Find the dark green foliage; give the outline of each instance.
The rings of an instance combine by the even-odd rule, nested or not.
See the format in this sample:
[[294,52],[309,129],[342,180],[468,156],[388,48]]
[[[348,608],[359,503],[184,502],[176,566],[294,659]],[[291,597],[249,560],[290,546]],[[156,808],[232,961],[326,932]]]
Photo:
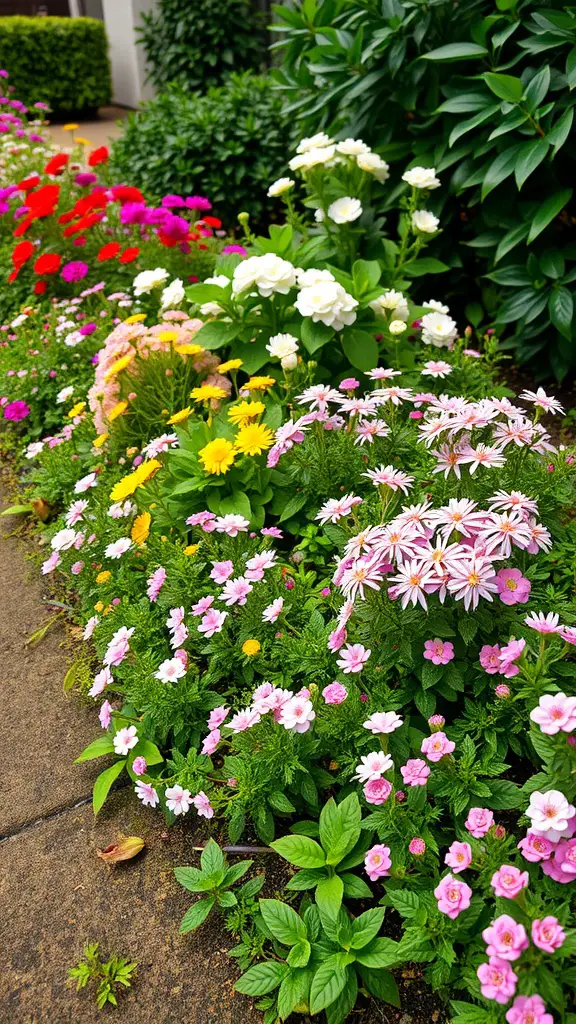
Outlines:
[[[546,352],[551,364],[541,363],[540,372],[564,376],[574,366],[573,281],[576,276],[571,207],[576,149],[572,128],[576,78],[576,13],[549,3],[479,0],[458,5],[442,0],[424,7],[416,0],[385,0],[381,5],[353,0],[327,0],[312,11],[305,2],[274,9],[285,33],[278,44],[285,62],[275,76],[291,101],[287,109],[300,120],[299,135],[310,134],[324,128],[343,136],[360,136],[402,172],[408,163],[436,167],[443,189],[433,196],[432,209],[441,216],[443,230],[433,254],[444,260],[458,241],[463,275],[452,274],[451,293],[473,324],[491,320],[506,331],[508,346],[516,349],[522,362]],[[470,277],[478,281],[476,295],[470,291]]]
[[111,77],[106,34],[103,22],[89,18],[41,17],[5,17],[0,20],[0,66],[7,69],[10,74],[9,82],[18,98],[28,105],[41,101],[48,103],[53,110],[59,112],[79,112],[93,110],[111,101]]
[[113,161],[116,172],[158,198],[167,193],[202,194],[209,197],[218,213],[230,227],[241,210],[260,220],[266,211],[265,193],[268,186],[284,169],[286,158],[287,119],[283,112],[283,102],[267,77],[232,75],[226,86],[211,88],[205,96],[193,95],[174,89],[160,95],[125,121],[123,135],[113,146]]
[[160,0],[153,11],[142,15],[142,26],[137,30],[147,58],[149,79],[159,90],[170,84],[177,84],[186,89],[203,91],[212,86],[222,84],[227,74],[233,71],[260,69],[264,62],[265,53],[262,15],[257,4],[248,0]]

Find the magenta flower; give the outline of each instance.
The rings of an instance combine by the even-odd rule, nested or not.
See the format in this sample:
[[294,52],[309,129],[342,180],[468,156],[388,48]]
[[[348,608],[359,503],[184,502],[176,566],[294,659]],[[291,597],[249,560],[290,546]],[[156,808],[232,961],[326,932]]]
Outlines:
[[425,853],[426,849],[426,845],[423,839],[415,837],[410,841],[408,849],[411,854],[417,856],[421,856]]
[[451,845],[444,859],[444,863],[451,868],[455,873],[459,873],[469,867],[472,861],[472,851],[469,843],[465,842],[454,841]]
[[507,1003],[513,996],[516,989],[517,977],[508,962],[497,957],[491,957],[489,962],[478,966],[477,975],[481,983],[481,993],[487,999],[493,1000],[501,1004]]
[[390,852],[390,848],[381,844],[377,844],[367,851],[364,862],[366,872],[371,881],[376,881],[382,877],[388,876],[391,865]]
[[207,212],[212,208],[212,204],[207,198],[200,196],[190,196],[185,199],[185,206],[190,209],[198,211]]
[[77,282],[86,277],[89,271],[89,266],[85,263],[81,261],[73,261],[63,265],[61,272],[61,277],[68,283],[72,283]]
[[561,947],[565,940],[566,936],[562,927],[555,916],[550,915],[541,920],[532,920],[531,934],[534,945],[545,952],[553,954],[555,950]]
[[21,400],[16,400],[4,406],[4,418],[9,421],[18,422],[29,416],[31,410],[27,403]]
[[391,784],[387,779],[380,777],[381,778],[371,779],[363,786],[364,796],[367,802],[378,806],[384,803],[388,798],[392,790]]
[[467,821],[465,823],[465,827],[474,838],[482,838],[489,830],[494,822],[494,816],[492,811],[488,809],[474,807],[469,810]]
[[498,957],[504,960],[513,961],[518,959],[529,944],[524,926],[518,923],[509,915],[503,914],[493,920],[490,926],[482,931],[482,935],[487,945],[486,953],[490,957]]
[[529,876],[527,871],[521,872],[517,867],[509,865],[504,865],[492,876],[491,883],[496,896],[512,899],[519,895],[523,888],[527,888],[529,881]]
[[495,687],[494,692],[496,696],[501,699],[506,699],[510,697],[511,693],[510,688],[505,684],[500,684]]
[[434,763],[440,761],[442,757],[453,752],[455,748],[455,743],[449,740],[443,732],[436,732],[423,740],[421,747],[421,752],[425,754],[429,761]]
[[510,606],[519,603],[526,603],[529,598],[531,590],[531,584],[522,574],[520,570],[511,568],[504,568],[499,571],[496,576],[496,582],[500,599],[505,604]]
[[507,1024],[554,1024],[553,1015],[546,1012],[546,1007],[540,995],[536,994],[532,996],[519,996],[515,999],[513,1004],[506,1014],[506,1018]]
[[461,912],[470,906],[472,890],[464,881],[454,878],[450,873],[440,880],[440,882],[434,891],[434,894],[438,901],[438,910],[452,919],[457,918]]
[[342,684],[336,681],[335,681],[323,688],[322,695],[326,704],[333,705],[338,705],[344,702],[348,696],[348,692]]
[[400,770],[404,784],[412,787],[425,785],[431,770],[424,760],[420,759],[410,759]]
[[424,658],[431,661],[436,665],[444,665],[454,659],[454,648],[452,642],[444,641],[436,637],[435,639],[426,641],[424,647]]
[[238,254],[242,256],[247,256],[247,250],[243,246],[235,244],[230,245],[226,246],[222,249],[222,254]]

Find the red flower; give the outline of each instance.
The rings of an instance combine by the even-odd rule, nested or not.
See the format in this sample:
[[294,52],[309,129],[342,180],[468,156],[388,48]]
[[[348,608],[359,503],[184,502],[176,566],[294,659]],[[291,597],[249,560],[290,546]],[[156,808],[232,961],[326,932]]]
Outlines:
[[222,221],[218,218],[211,216],[206,216],[202,218],[201,223],[205,224],[209,227],[219,229],[222,227]]
[[44,169],[44,172],[49,175],[60,175],[69,161],[69,155],[65,153],[58,153],[49,160]]
[[119,263],[125,264],[129,263],[137,259],[140,253],[140,249],[137,247],[133,247],[131,248],[127,248],[122,254],[119,259]]
[[17,278],[19,273],[20,267],[18,267],[18,268],[12,271],[7,279],[10,284],[14,282]]
[[64,237],[70,237],[79,232],[87,230],[102,220],[102,213],[92,213],[82,217],[74,224],[70,224],[63,232]]
[[132,202],[144,202],[144,197],[138,188],[127,186],[115,186],[110,190],[114,200],[121,203]]
[[40,177],[37,175],[33,175],[28,178],[21,181],[18,185],[18,190],[21,191],[27,192],[37,187],[40,183]]
[[99,165],[99,164],[107,162],[109,158],[109,152],[106,146],[101,146],[91,152],[88,159],[88,163],[91,168]]
[[58,185],[46,185],[36,191],[30,192],[27,196],[26,202],[29,212],[22,220],[14,232],[14,237],[19,237],[24,234],[33,221],[38,218],[51,215],[54,211],[58,202],[60,189]]
[[26,261],[33,255],[35,248],[32,242],[27,240],[17,244],[12,254],[12,262],[15,269],[19,270]]
[[34,288],[34,294],[41,295],[45,293],[47,289],[47,284],[44,280],[40,280],[35,283]]
[[51,253],[46,253],[39,256],[34,263],[34,272],[39,275],[46,274],[52,274],[57,273],[60,268],[62,260],[61,256],[59,254]]
[[103,262],[115,258],[121,250],[121,245],[117,242],[111,242],[104,245],[99,251],[97,255],[97,261]]

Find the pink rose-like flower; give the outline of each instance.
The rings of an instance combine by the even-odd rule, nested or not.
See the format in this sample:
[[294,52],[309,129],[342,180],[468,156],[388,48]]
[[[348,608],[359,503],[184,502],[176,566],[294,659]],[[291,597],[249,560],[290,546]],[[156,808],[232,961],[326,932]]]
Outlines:
[[392,784],[386,779],[382,777],[370,780],[365,784],[363,789],[365,798],[367,802],[378,806],[384,803],[389,797],[392,790]]
[[479,656],[480,664],[488,674],[496,674],[500,672],[500,648],[498,644],[494,645],[485,645],[481,648]]
[[491,957],[488,963],[481,964],[477,970],[477,975],[481,983],[481,992],[484,998],[496,1001],[500,1004],[505,1004],[512,998],[516,990],[517,976],[507,961],[497,957]]
[[426,641],[424,645],[424,651],[423,655],[425,659],[429,660],[436,665],[444,665],[454,659],[454,648],[452,642],[444,641],[436,637],[435,639]]
[[540,698],[538,706],[530,712],[530,719],[538,725],[543,733],[550,735],[556,735],[559,731],[570,732],[576,730],[576,696],[567,696],[564,692],[554,694],[545,694]]
[[495,687],[494,693],[497,698],[502,699],[506,699],[510,697],[511,693],[510,689],[507,684],[500,684]]
[[446,725],[444,716],[437,714],[433,714],[428,720],[428,724],[432,732],[433,731],[438,731],[442,729]]
[[557,949],[561,947],[565,940],[566,936],[562,927],[555,916],[550,915],[541,920],[534,920],[532,923],[531,934],[534,945],[545,952],[552,954]]
[[421,752],[425,754],[429,761],[435,763],[440,761],[442,757],[453,752],[455,748],[455,743],[449,740],[444,733],[440,731],[433,734],[423,740],[421,747]]
[[510,606],[519,603],[526,603],[529,599],[531,588],[531,583],[522,574],[520,570],[512,568],[503,568],[496,575],[496,582],[500,599],[505,604]]
[[470,887],[464,882],[448,874],[440,882],[434,891],[434,894],[438,901],[438,910],[452,919],[458,918],[459,914],[470,906],[472,891]]
[[500,673],[507,678],[511,678],[515,676],[519,673],[519,668],[516,662],[521,656],[526,645],[526,641],[523,638],[519,640],[510,640],[508,644],[502,648],[499,657],[500,669]]
[[529,944],[524,926],[518,923],[507,914],[503,914],[493,920],[489,927],[483,930],[482,935],[487,945],[486,953],[490,957],[498,957],[504,960],[513,961],[519,958]]
[[470,809],[467,819],[465,823],[465,827],[474,838],[482,838],[489,830],[494,822],[494,816],[491,810],[484,808],[477,808],[475,807]]
[[379,844],[374,846],[366,852],[364,863],[366,872],[371,881],[376,881],[381,877],[388,876],[391,865],[390,850],[387,846]]
[[426,850],[426,846],[425,841],[418,837],[414,837],[410,842],[408,848],[410,853],[415,856],[423,856]]
[[472,851],[469,843],[465,842],[454,841],[451,845],[444,859],[444,863],[452,869],[454,873],[459,873],[469,867],[472,861]]
[[529,876],[527,871],[521,872],[517,867],[508,865],[502,865],[492,877],[491,883],[496,896],[512,899],[519,895],[523,888],[527,887],[529,882]]
[[202,618],[197,630],[204,634],[207,639],[211,638],[215,634],[222,630],[225,620],[229,612],[221,612],[211,608]]
[[9,421],[18,422],[29,416],[31,410],[27,403],[21,400],[17,400],[4,405],[4,418]]
[[390,734],[403,725],[403,719],[391,710],[390,712],[378,712],[373,714],[363,723],[363,727],[375,735],[380,734]]
[[221,738],[220,730],[216,728],[210,731],[208,735],[204,739],[201,751],[202,754],[210,756],[216,750]]
[[145,758],[141,756],[137,756],[134,760],[132,764],[132,769],[135,775],[140,776],[145,774],[147,769],[147,763]]
[[513,1004],[506,1014],[506,1018],[507,1024],[554,1024],[553,1016],[546,1012],[546,1007],[544,1002],[540,996],[537,994],[532,996],[519,996],[515,999]]
[[410,759],[400,770],[404,784],[412,787],[425,785],[430,774],[431,770],[423,759]]
[[530,832],[517,844],[525,859],[532,863],[548,860],[553,854],[556,844],[545,837]]
[[344,702],[347,698],[348,692],[344,686],[338,682],[335,681],[323,688],[322,695],[326,704],[333,705],[338,705]]
[[211,711],[207,723],[209,730],[213,730],[218,729],[225,720],[229,713],[229,709],[223,705],[216,708]]
[[219,585],[225,583],[234,572],[234,565],[231,560],[212,562],[213,568],[210,573],[210,577]]
[[344,674],[358,673],[361,672],[371,653],[371,649],[365,649],[362,644],[346,645],[346,647],[341,653],[340,659],[337,661],[337,665],[341,668]]

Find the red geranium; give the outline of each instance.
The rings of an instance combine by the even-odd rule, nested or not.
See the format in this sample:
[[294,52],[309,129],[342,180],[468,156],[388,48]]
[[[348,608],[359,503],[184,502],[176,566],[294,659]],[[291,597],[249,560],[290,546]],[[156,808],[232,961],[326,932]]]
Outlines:
[[216,229],[220,229],[222,226],[222,222],[219,218],[211,216],[205,216],[200,223],[202,223],[212,228]]
[[69,161],[69,155],[65,153],[60,153],[55,155],[49,160],[44,169],[45,173],[49,175],[60,175]]
[[27,192],[37,187],[40,183],[40,177],[37,175],[33,175],[28,178],[21,181],[18,185],[18,190],[21,191]]
[[129,263],[137,259],[140,253],[140,249],[137,247],[126,248],[122,254],[119,259],[119,263],[125,264]]
[[109,152],[106,146],[101,146],[91,152],[88,159],[89,166],[94,167],[99,165],[99,164],[107,162],[109,158]]
[[115,258],[121,250],[121,245],[117,242],[111,242],[104,245],[99,251],[97,255],[97,261],[103,262]]
[[12,253],[12,262],[14,267],[18,269],[33,255],[35,248],[32,242],[25,240],[25,241],[18,243]]
[[36,191],[30,192],[27,196],[26,202],[29,212],[20,223],[14,232],[14,237],[19,237],[24,234],[33,221],[38,218],[48,216],[53,213],[57,205],[60,190],[58,185],[46,185]]
[[127,202],[144,202],[144,197],[138,188],[129,186],[115,186],[110,190],[114,200],[123,204]]
[[41,295],[45,293],[47,289],[47,284],[44,280],[40,280],[35,283],[33,291],[37,295]]
[[53,274],[58,272],[61,266],[62,258],[59,254],[51,253],[45,253],[38,257],[34,264],[34,272],[39,275],[46,274]]

